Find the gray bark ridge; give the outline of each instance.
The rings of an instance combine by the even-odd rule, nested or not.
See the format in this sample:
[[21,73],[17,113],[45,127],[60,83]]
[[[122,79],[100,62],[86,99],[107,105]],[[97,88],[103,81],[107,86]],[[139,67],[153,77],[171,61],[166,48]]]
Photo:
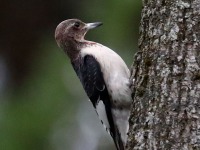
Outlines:
[[135,59],[132,68],[132,75],[131,80],[133,81],[132,90],[133,101],[130,122],[129,136],[127,144],[127,150],[195,150],[200,149],[200,0],[143,0],[142,17],[140,27],[139,52],[135,55]]

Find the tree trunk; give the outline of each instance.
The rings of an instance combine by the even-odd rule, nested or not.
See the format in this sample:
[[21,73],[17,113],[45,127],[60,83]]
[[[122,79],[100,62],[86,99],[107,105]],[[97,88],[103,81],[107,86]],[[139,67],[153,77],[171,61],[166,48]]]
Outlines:
[[135,60],[132,69],[132,78],[133,83],[132,88],[133,92],[132,96],[133,98],[132,111],[130,119],[130,125],[129,136],[127,146],[127,150],[157,150],[155,149],[162,150],[195,150],[200,149],[200,0],[143,0],[142,21],[141,19],[139,46],[140,50],[135,56]]

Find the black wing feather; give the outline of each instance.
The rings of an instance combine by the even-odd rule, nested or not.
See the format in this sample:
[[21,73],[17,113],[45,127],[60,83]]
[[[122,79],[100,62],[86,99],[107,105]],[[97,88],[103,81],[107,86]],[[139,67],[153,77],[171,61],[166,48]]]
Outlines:
[[94,57],[87,55],[89,56],[85,56],[83,63],[83,66],[81,67],[82,77],[82,83],[87,94],[94,106],[95,108],[97,103],[97,102],[99,98],[102,100],[101,98],[103,97],[107,99],[108,102],[109,98],[107,94],[108,93],[102,92],[105,90],[106,92],[104,80],[102,74],[99,64],[97,62]]
[[98,103],[99,98],[102,100],[101,98],[107,99],[107,101],[109,101],[109,97],[107,92],[103,92],[106,91],[107,91],[103,77],[99,64],[93,56],[88,55],[83,58],[80,58],[75,61],[72,62],[72,65],[83,86],[85,91],[90,99],[94,107],[96,107],[97,101]]
[[96,108],[96,104],[97,106],[99,100],[102,100],[105,106],[105,108],[110,127],[110,129],[109,127],[110,133],[114,140],[116,146],[118,150],[123,150],[123,144],[121,140],[121,136],[119,135],[118,128],[117,130],[114,124],[111,109],[111,103],[109,99],[110,99],[107,88],[106,87],[102,72],[99,64],[94,57],[90,55],[86,55],[84,58],[80,58],[75,61],[72,62],[72,66],[73,66],[75,71],[81,82],[87,95],[90,99],[94,107]]

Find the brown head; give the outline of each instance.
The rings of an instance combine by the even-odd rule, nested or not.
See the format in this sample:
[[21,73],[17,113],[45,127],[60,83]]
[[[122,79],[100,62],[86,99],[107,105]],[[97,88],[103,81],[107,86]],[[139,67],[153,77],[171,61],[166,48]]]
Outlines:
[[60,48],[64,49],[70,46],[71,45],[75,44],[75,43],[84,41],[84,37],[88,30],[95,28],[103,24],[101,22],[89,23],[85,23],[80,20],[76,19],[69,19],[60,23],[57,27],[55,31],[55,38],[57,43]]

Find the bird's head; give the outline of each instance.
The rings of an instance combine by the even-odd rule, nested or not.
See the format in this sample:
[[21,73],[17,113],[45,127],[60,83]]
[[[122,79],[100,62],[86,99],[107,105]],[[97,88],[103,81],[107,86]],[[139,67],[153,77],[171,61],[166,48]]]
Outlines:
[[55,31],[55,38],[57,43],[59,47],[63,48],[66,44],[70,44],[67,42],[74,41],[83,41],[84,39],[84,37],[88,30],[95,28],[103,24],[101,22],[89,23],[85,23],[80,20],[76,19],[69,19],[60,23],[57,27]]

